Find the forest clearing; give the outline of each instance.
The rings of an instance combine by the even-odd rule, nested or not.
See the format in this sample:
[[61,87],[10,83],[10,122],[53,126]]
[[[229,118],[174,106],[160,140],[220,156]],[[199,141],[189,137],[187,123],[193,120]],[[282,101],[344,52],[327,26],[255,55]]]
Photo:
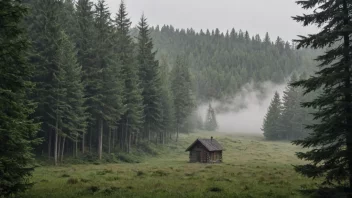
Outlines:
[[184,150],[197,138],[207,138],[215,134],[208,132],[198,132],[187,135],[181,134],[178,144],[161,145],[154,149],[159,151],[158,155],[151,157],[147,157],[140,163],[95,164],[73,165],[64,165],[57,167],[49,166],[37,167],[31,180],[36,183],[30,190],[25,193],[24,197],[48,197],[55,198],[64,197],[68,198],[73,197],[242,197],[302,197],[300,190],[315,188],[316,182],[301,176],[293,170],[292,165],[303,163],[293,154],[301,149],[288,142],[274,142],[266,141],[259,135],[233,135],[217,133],[215,137],[224,148],[223,157],[223,163],[217,164],[188,163],[189,154]]

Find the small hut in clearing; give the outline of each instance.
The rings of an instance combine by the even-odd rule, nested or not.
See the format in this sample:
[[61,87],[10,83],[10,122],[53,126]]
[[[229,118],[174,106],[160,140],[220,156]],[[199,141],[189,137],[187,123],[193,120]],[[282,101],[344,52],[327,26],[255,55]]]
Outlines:
[[210,138],[212,139],[198,139],[189,146],[186,150],[186,152],[189,151],[189,156],[190,162],[211,163],[218,163],[222,162],[222,153],[223,149],[221,145],[212,137]]

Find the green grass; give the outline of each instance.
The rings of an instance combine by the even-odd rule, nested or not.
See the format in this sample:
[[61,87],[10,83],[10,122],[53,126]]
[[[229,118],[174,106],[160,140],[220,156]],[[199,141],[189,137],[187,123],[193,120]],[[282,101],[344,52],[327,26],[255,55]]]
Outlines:
[[[48,197],[52,198],[103,197],[148,197],[152,198],[163,197],[236,197],[243,198],[248,197],[268,197],[272,198],[279,197],[303,197],[298,191],[316,187],[316,182],[301,176],[294,172],[292,165],[303,163],[295,157],[294,153],[301,149],[286,142],[268,142],[257,136],[226,135],[203,133],[196,133],[188,135],[181,135],[179,143],[165,146],[160,155],[152,157],[145,157],[141,163],[131,164],[126,163],[91,165],[69,165],[58,167],[40,167],[35,170],[32,180],[36,184],[27,192],[22,197],[44,198]],[[212,134],[225,148],[222,164],[210,164],[188,163],[188,153],[184,150],[198,137],[210,137]]]

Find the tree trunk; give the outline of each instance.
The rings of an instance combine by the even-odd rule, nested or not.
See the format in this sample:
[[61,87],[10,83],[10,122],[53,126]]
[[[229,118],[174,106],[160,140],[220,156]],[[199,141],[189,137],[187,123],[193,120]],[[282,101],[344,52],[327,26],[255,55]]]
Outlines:
[[82,151],[82,154],[86,153],[85,152],[85,134],[86,136],[85,132],[82,132],[82,144],[81,142],[82,148],[81,147]]
[[99,121],[99,132],[98,143],[99,141],[98,146],[99,161],[100,160],[102,159],[102,155],[103,139],[103,121],[101,118]]
[[126,119],[126,124],[125,129],[126,127],[125,131],[125,135],[124,140],[125,151],[128,152],[128,119]]
[[93,132],[92,128],[90,128],[89,135],[89,152],[92,152],[92,130]]
[[51,150],[52,136],[52,132],[50,131],[53,129],[48,130],[49,137],[48,144],[48,158],[50,161],[51,154]]
[[155,136],[155,143],[157,146],[158,142],[158,133],[156,133]]
[[54,164],[56,167],[57,163],[58,157],[57,155],[58,153],[57,154],[58,148],[58,119],[56,119],[55,132],[55,136],[54,151]]
[[121,150],[123,149],[123,145],[124,137],[123,136],[125,127],[124,126],[123,122],[121,122],[121,125],[119,129],[120,130],[119,137],[119,146]]
[[148,142],[149,144],[151,139],[150,134],[150,125],[148,121],[147,126],[148,133],[147,131],[148,137]]
[[179,124],[177,122],[177,130],[176,139],[176,143],[178,141],[179,133]]
[[165,133],[162,133],[162,143],[164,146],[165,142]]
[[129,139],[128,142],[129,140],[128,145],[128,153],[131,153],[131,142],[132,138],[132,134],[130,131],[129,135]]
[[62,139],[61,135],[58,135],[58,149],[57,154],[58,158],[57,156],[58,159],[57,160],[59,161],[61,157],[61,139]]
[[139,137],[137,132],[135,135],[135,145],[139,144],[138,143],[138,139]]
[[109,131],[108,138],[108,152],[110,155],[111,151],[111,129],[109,125],[108,130]]
[[75,158],[77,158],[78,154],[78,139],[76,139],[75,142]]
[[60,162],[64,161],[63,160],[64,155],[65,143],[66,136],[63,136],[62,144],[61,151],[61,157]]
[[118,130],[114,127],[112,135],[112,149],[114,152],[115,148],[115,140],[116,130]]

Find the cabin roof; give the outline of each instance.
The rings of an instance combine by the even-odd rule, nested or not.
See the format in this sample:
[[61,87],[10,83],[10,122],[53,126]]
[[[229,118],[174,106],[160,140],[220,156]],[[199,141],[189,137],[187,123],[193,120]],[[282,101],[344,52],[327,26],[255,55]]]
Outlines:
[[194,141],[186,150],[186,151],[190,151],[194,146],[197,142],[200,142],[207,150],[211,152],[214,151],[222,151],[223,149],[221,145],[214,139],[198,139]]

